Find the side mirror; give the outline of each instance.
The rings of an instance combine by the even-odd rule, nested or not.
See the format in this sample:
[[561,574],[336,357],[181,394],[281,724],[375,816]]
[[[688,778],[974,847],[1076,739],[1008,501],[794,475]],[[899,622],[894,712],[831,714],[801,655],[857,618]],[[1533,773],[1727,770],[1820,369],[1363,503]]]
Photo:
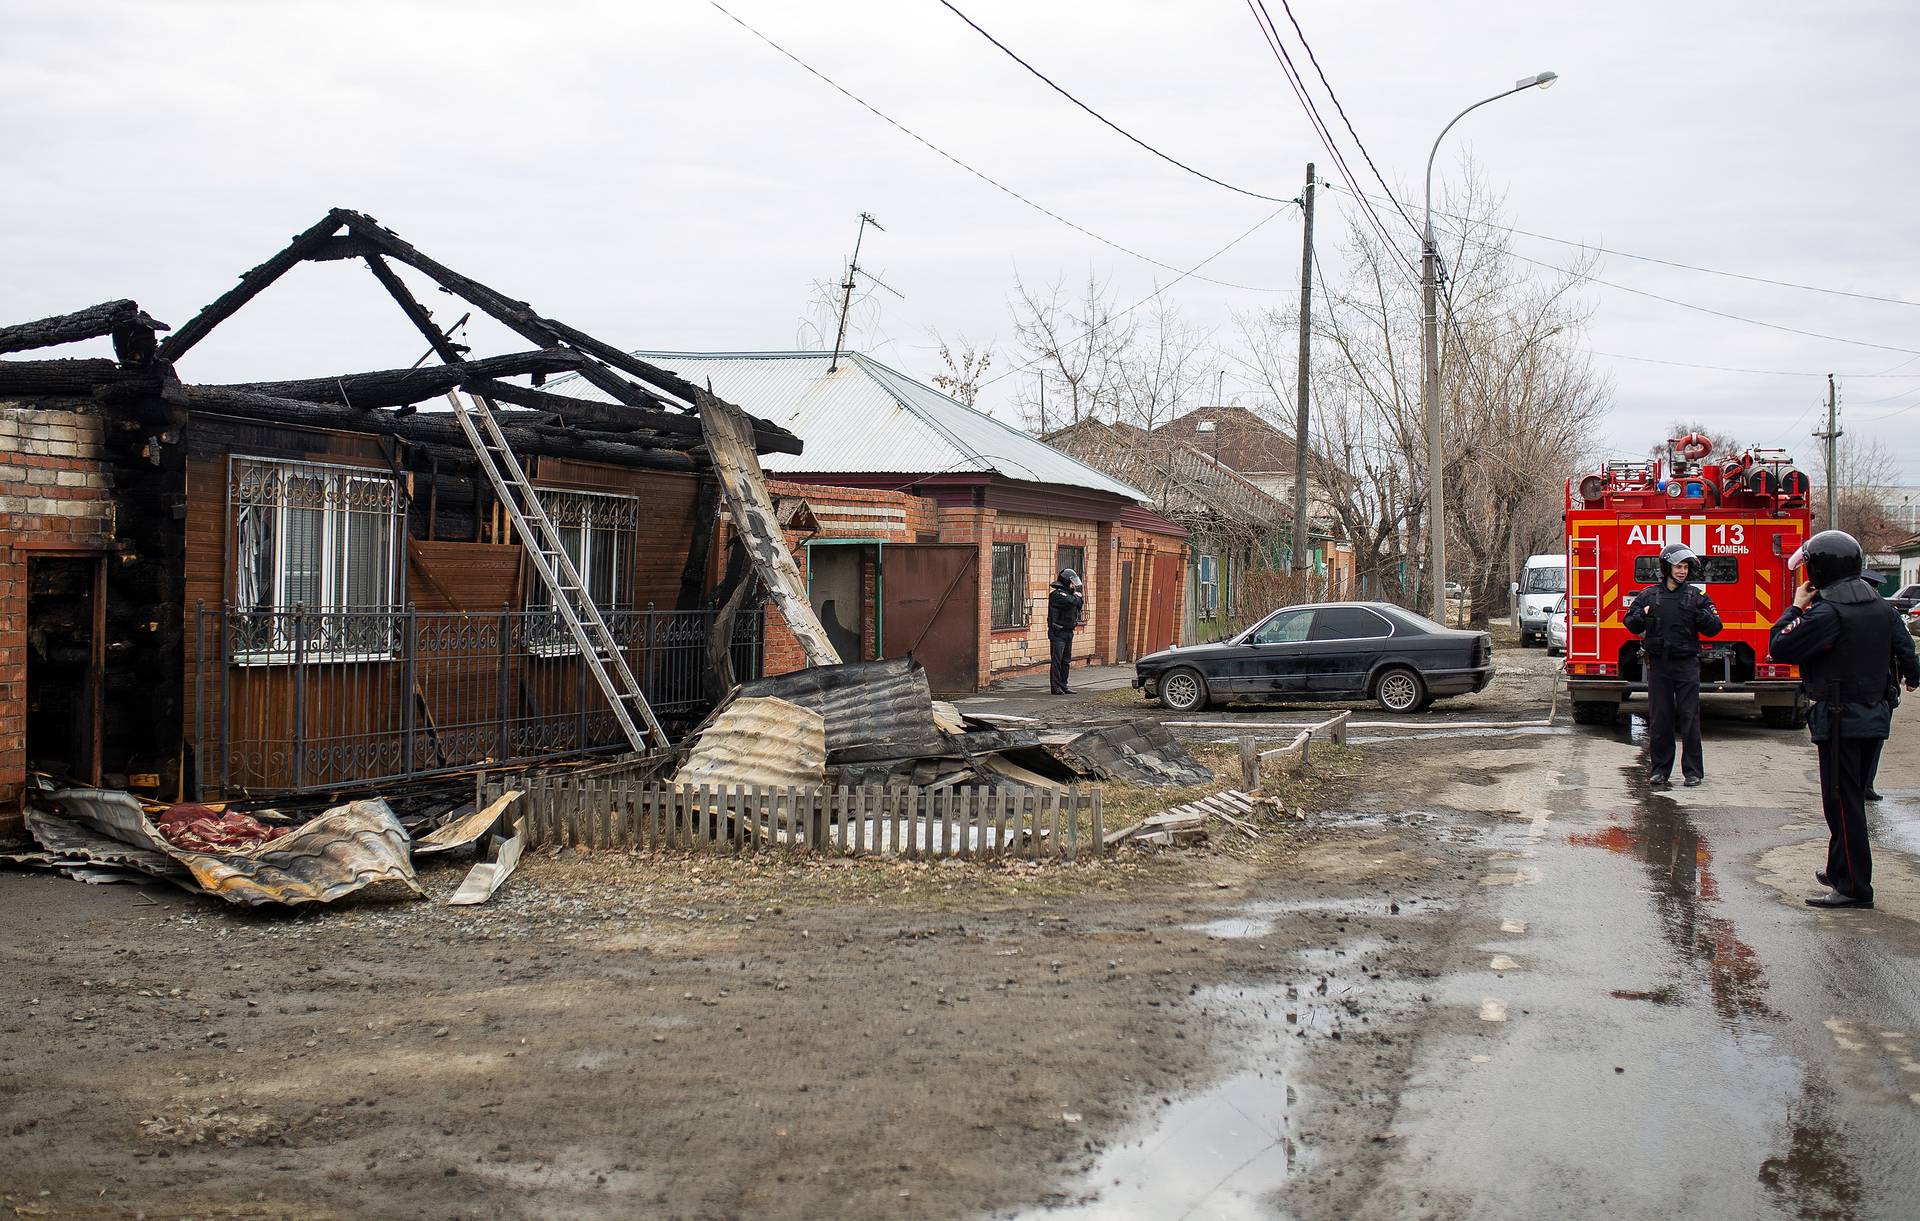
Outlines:
[[1520,592],[1519,582],[1512,582],[1510,585],[1510,593],[1516,595]]

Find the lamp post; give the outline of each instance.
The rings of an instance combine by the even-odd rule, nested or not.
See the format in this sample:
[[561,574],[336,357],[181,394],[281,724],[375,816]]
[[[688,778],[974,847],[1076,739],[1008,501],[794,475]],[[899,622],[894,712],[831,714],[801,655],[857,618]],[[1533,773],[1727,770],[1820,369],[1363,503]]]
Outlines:
[[1429,528],[1429,568],[1431,573],[1433,618],[1442,624],[1447,620],[1445,503],[1443,479],[1444,464],[1442,415],[1440,405],[1437,324],[1437,257],[1432,220],[1432,169],[1439,145],[1451,128],[1470,112],[1489,103],[1532,88],[1548,88],[1557,78],[1557,72],[1546,71],[1521,80],[1512,88],[1483,99],[1461,111],[1441,131],[1430,152],[1426,170],[1422,271],[1423,318],[1421,399],[1428,438]]

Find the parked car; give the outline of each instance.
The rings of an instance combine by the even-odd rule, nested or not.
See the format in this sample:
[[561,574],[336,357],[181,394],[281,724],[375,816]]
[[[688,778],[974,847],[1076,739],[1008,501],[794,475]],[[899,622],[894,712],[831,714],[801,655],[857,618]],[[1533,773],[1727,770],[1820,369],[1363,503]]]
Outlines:
[[1547,619],[1552,607],[1567,591],[1566,558],[1564,554],[1540,554],[1527,557],[1518,581],[1512,582],[1510,612],[1513,624],[1519,630],[1521,647],[1526,647],[1538,639],[1544,641],[1547,628]]
[[1549,656],[1563,656],[1567,650],[1568,633],[1567,621],[1568,607],[1567,599],[1563,596],[1550,613],[1546,632],[1547,650]]
[[1904,616],[1920,606],[1920,584],[1908,584],[1887,598]]
[[1920,638],[1920,605],[1907,612],[1904,618],[1910,635]]
[[1138,659],[1133,685],[1175,712],[1197,711],[1216,701],[1242,696],[1266,696],[1289,701],[1371,699],[1390,712],[1402,713],[1422,710],[1435,699],[1483,690],[1492,677],[1492,644],[1488,633],[1447,628],[1405,608],[1377,602],[1313,604],[1284,607],[1228,641],[1167,649]]

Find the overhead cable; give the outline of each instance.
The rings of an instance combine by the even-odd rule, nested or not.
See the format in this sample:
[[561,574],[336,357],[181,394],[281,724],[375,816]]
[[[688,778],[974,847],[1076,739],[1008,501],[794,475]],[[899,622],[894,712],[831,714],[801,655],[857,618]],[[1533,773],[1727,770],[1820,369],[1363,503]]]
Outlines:
[[[1072,341],[1076,343],[1089,338],[1105,327],[1114,323],[1161,296],[1184,279],[1197,277],[1194,273],[1214,259],[1223,255],[1285,212],[1282,206],[1237,236],[1165,285],[1156,287],[1154,292],[1094,324]],[[1026,371],[1047,358],[1043,354],[978,384],[983,389],[1009,376]]]
[[1035,77],[1102,124],[1144,150],[1186,172],[1232,192],[1273,203],[1299,203],[1298,199],[1271,195],[1244,188],[1222,180],[1179,160],[1123,128],[1064,88],[998,39],[948,0],[937,0],[940,4]]
[[[1069,228],[1110,248],[1154,266],[1189,277],[1177,266],[1154,258],[1095,232],[1038,203],[943,149],[858,96],[724,7],[716,0],[707,0],[712,7],[794,63],[870,113],[947,161],[1028,207]],[[1271,293],[1294,293],[1298,288],[1291,286],[1255,286],[1198,276],[1191,277],[1203,282],[1240,291]]]

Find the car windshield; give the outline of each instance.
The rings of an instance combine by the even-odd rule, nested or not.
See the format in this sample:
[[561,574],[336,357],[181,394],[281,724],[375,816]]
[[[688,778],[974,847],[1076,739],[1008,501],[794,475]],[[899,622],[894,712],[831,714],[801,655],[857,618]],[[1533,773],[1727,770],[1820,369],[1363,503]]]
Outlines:
[[1566,588],[1566,577],[1564,568],[1530,568],[1525,571],[1522,582],[1521,591],[1528,594],[1563,593]]

